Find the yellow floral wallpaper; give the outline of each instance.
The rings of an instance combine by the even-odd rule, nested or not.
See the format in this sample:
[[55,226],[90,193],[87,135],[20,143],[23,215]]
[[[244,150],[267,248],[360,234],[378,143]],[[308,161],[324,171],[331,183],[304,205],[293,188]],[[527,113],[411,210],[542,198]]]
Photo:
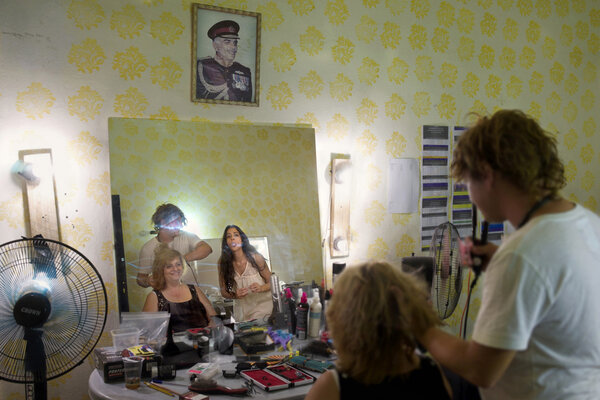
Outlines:
[[[282,282],[303,281],[320,283],[323,275],[314,129],[304,126],[210,123],[203,121],[187,121],[111,118],[109,124],[111,194],[119,194],[120,202],[130,311],[140,311],[148,292],[137,285],[136,280],[139,253],[144,243],[152,237],[148,232],[153,229],[151,217],[158,205],[170,201],[182,209],[188,221],[185,229],[204,239],[222,237],[225,226],[232,224],[238,225],[250,236],[267,236],[269,241],[269,259],[272,269]],[[218,256],[221,249],[213,247],[213,252]]]
[[[84,253],[104,275],[112,305],[116,304],[110,199],[108,117],[219,121],[233,123],[308,123],[315,129],[317,174],[322,237],[326,237],[329,186],[325,172],[331,153],[350,153],[354,167],[351,219],[352,236],[349,263],[376,257],[394,261],[419,249],[419,215],[399,215],[387,213],[388,163],[394,157],[420,157],[420,127],[425,124],[467,124],[469,111],[490,112],[500,108],[520,108],[537,118],[557,138],[568,176],[565,195],[598,213],[600,148],[599,121],[600,3],[593,0],[206,0],[213,5],[262,13],[260,107],[197,104],[190,102],[191,0],[5,0],[0,3],[0,160],[4,174],[0,174],[0,243],[25,234],[22,195],[19,181],[8,173],[20,149],[52,148],[62,239]],[[87,381],[92,365],[88,362],[49,384],[51,399],[87,398]],[[0,390],[7,399],[23,398],[23,386],[1,382]],[[460,307],[448,321],[451,329],[457,331],[462,311]],[[469,327],[476,315],[479,298],[476,294],[469,312]],[[118,320],[114,305],[109,313],[109,330]]]

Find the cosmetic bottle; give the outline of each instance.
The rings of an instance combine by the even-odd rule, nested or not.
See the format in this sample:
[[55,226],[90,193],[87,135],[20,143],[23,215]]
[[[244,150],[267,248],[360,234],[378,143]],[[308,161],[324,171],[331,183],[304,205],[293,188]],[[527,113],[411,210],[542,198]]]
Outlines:
[[297,307],[296,314],[296,337],[301,340],[302,340],[307,338],[307,332],[308,318],[309,306],[307,302],[307,298],[306,293],[303,293],[300,304]]
[[313,291],[313,296],[310,303],[309,316],[309,338],[318,338],[320,333],[322,305],[321,304],[318,293],[318,288],[315,295]]
[[286,303],[287,323],[288,333],[295,334],[296,330],[296,307],[292,292],[291,292],[290,288],[286,288],[285,291]]

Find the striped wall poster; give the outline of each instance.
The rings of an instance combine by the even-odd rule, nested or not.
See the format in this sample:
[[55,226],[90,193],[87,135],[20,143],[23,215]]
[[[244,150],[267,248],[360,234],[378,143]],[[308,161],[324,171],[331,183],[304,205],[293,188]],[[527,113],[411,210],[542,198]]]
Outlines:
[[[472,205],[466,184],[452,180],[452,190],[451,217],[451,221],[456,227],[459,233],[460,238],[463,239],[472,235],[473,227],[473,212]],[[453,150],[460,137],[466,129],[465,127],[455,126],[452,133],[452,148]]]
[[[460,238],[463,239],[473,235],[473,205],[470,198],[466,184],[451,179],[452,183],[451,221],[457,228]],[[499,245],[504,234],[504,223],[495,223],[488,226],[488,241]],[[453,149],[463,133],[466,131],[466,127],[455,126],[453,129],[452,140]],[[476,234],[479,239],[481,236],[481,231],[483,216],[478,214],[476,221],[479,221]]]
[[422,157],[421,180],[421,248],[422,252],[428,252],[435,229],[438,225],[448,221],[448,202],[450,190],[449,185],[449,126],[423,125],[422,130]]

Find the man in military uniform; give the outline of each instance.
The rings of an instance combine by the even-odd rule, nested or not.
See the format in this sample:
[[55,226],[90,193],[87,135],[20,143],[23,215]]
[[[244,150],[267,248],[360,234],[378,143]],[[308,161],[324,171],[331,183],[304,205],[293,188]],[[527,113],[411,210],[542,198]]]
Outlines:
[[223,20],[213,25],[207,32],[208,37],[212,40],[215,51],[215,57],[205,57],[197,61],[196,98],[250,102],[252,98],[252,85],[250,69],[234,61],[238,48],[238,40],[239,24],[230,20]]

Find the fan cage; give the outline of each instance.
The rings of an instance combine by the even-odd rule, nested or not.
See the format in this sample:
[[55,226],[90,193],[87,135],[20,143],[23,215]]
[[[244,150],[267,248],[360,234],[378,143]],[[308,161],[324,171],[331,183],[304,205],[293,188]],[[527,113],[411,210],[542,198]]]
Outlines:
[[434,261],[434,267],[432,284],[431,289],[431,298],[440,318],[445,319],[451,316],[459,301],[462,289],[462,272],[459,246],[460,236],[455,226],[449,221],[438,226],[434,232],[432,242],[430,248],[430,256],[432,256]]
[[0,379],[18,383],[30,383],[34,381],[32,374],[25,367],[25,355],[27,342],[24,338],[26,328],[16,323],[13,313],[15,302],[32,286],[47,287],[52,310],[47,321],[40,328],[29,328],[43,331],[41,337],[45,353],[46,373],[47,380],[56,378],[66,373],[79,364],[91,353],[101,336],[106,322],[107,310],[107,296],[103,281],[97,270],[87,258],[75,249],[63,243],[49,239],[20,239],[0,245]]

